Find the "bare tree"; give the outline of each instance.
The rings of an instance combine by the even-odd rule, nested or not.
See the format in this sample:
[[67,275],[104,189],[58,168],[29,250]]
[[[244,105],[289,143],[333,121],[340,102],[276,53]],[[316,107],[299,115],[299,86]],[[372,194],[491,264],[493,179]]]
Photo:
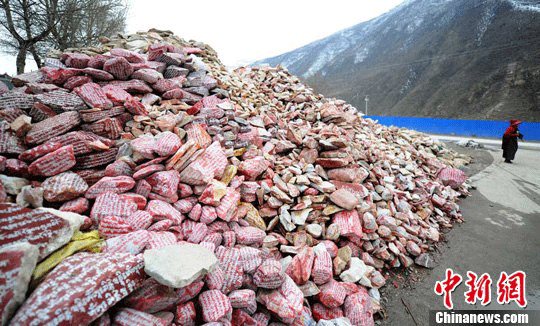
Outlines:
[[73,48],[96,45],[100,36],[110,36],[124,31],[127,10],[127,6],[123,0],[63,0],[62,7],[63,14],[58,25],[54,27],[48,40],[54,48],[61,50],[69,48]]
[[57,22],[58,12],[58,0],[0,0],[0,25],[3,30],[3,34],[0,40],[0,44],[6,53],[17,54],[16,64],[18,73],[23,73],[26,61],[26,57],[29,51],[33,55],[39,68],[41,61],[35,45],[44,40],[49,34],[54,26]]
[[71,47],[78,47],[95,45],[99,36],[108,36],[124,31],[127,7],[123,0],[0,0],[0,50],[9,54],[16,54],[17,73],[23,73],[27,55],[31,54],[38,67],[41,67],[41,56],[53,47],[62,50]]

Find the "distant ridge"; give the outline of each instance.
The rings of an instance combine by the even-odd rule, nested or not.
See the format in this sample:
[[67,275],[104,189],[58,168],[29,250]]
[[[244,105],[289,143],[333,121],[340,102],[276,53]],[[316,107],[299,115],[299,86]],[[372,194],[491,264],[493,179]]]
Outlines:
[[540,5],[539,1],[517,0],[409,0],[383,15],[287,53],[260,61],[255,64],[283,65],[325,96],[342,98],[363,111],[365,104],[365,95],[369,95],[369,115],[398,115],[468,119],[488,119],[503,120],[515,118],[531,121],[540,121]]

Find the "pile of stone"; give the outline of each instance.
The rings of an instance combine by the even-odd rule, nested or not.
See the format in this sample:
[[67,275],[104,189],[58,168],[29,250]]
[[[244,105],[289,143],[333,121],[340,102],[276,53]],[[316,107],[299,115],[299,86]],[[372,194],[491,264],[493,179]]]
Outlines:
[[[104,41],[100,49],[81,49],[46,59],[47,68],[14,78],[17,88],[0,96],[0,268],[7,281],[0,285],[8,295],[0,308],[2,326],[10,320],[13,325],[55,324],[136,325],[335,325],[373,325],[373,314],[380,309],[378,288],[385,284],[385,269],[432,264],[428,252],[439,239],[441,230],[462,219],[456,199],[467,192],[464,175],[455,167],[467,160],[421,134],[401,129],[384,127],[357,115],[354,108],[342,101],[319,96],[282,68],[244,68],[228,73],[211,48],[203,44],[184,41],[167,32],[155,31]],[[74,240],[97,230],[101,244],[90,248]],[[77,253],[59,259],[58,253],[69,247]],[[52,268],[44,278],[43,264]]]

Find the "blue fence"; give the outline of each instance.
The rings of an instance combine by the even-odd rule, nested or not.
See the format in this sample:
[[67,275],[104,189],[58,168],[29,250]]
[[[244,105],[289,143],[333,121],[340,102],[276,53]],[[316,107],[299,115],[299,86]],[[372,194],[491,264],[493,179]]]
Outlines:
[[[477,137],[500,138],[509,125],[509,121],[477,120],[456,120],[432,118],[404,117],[400,116],[364,116],[374,120],[378,120],[381,125],[402,127],[423,132],[437,134]],[[524,136],[524,140],[540,141],[540,122],[523,122],[520,126],[520,131]]]

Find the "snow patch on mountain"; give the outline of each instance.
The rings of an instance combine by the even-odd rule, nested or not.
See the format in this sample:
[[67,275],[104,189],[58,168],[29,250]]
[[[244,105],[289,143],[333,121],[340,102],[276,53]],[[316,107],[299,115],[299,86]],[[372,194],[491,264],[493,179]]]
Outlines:
[[327,42],[317,58],[306,72],[302,76],[305,78],[311,77],[321,70],[324,66],[330,63],[341,53],[349,48],[353,43],[348,39],[343,37],[337,36],[334,41]]
[[349,38],[349,39],[352,38],[354,36],[355,32],[353,29],[349,28],[350,29],[346,29],[342,31],[341,31],[340,35],[342,36],[340,37]]
[[523,3],[523,1],[509,0],[508,0],[512,5],[515,9],[525,11],[529,11],[540,12],[540,3],[535,3],[527,2]]
[[495,16],[495,11],[493,7],[488,7],[480,19],[478,27],[478,31],[476,40],[478,45],[481,45],[482,39],[488,28]]
[[283,61],[282,65],[286,68],[302,60],[303,60],[304,57],[306,57],[307,53],[302,51],[297,51],[299,52],[292,52],[287,56],[285,56],[285,61]]
[[407,32],[412,33],[416,28],[420,27],[424,20],[423,17],[417,18],[419,17],[415,18],[413,22],[412,23],[407,25]]
[[409,74],[407,79],[400,89],[400,94],[403,94],[413,87],[414,83],[417,81],[418,77],[416,72],[413,66],[410,66],[409,69]]
[[455,18],[457,14],[457,11],[453,9],[451,9],[442,17],[441,17],[439,21],[435,22],[435,25],[439,28],[443,26],[445,26],[451,23]]
[[364,47],[361,51],[357,52],[355,56],[354,63],[357,64],[363,62],[367,57],[369,53],[369,51],[367,47]]

